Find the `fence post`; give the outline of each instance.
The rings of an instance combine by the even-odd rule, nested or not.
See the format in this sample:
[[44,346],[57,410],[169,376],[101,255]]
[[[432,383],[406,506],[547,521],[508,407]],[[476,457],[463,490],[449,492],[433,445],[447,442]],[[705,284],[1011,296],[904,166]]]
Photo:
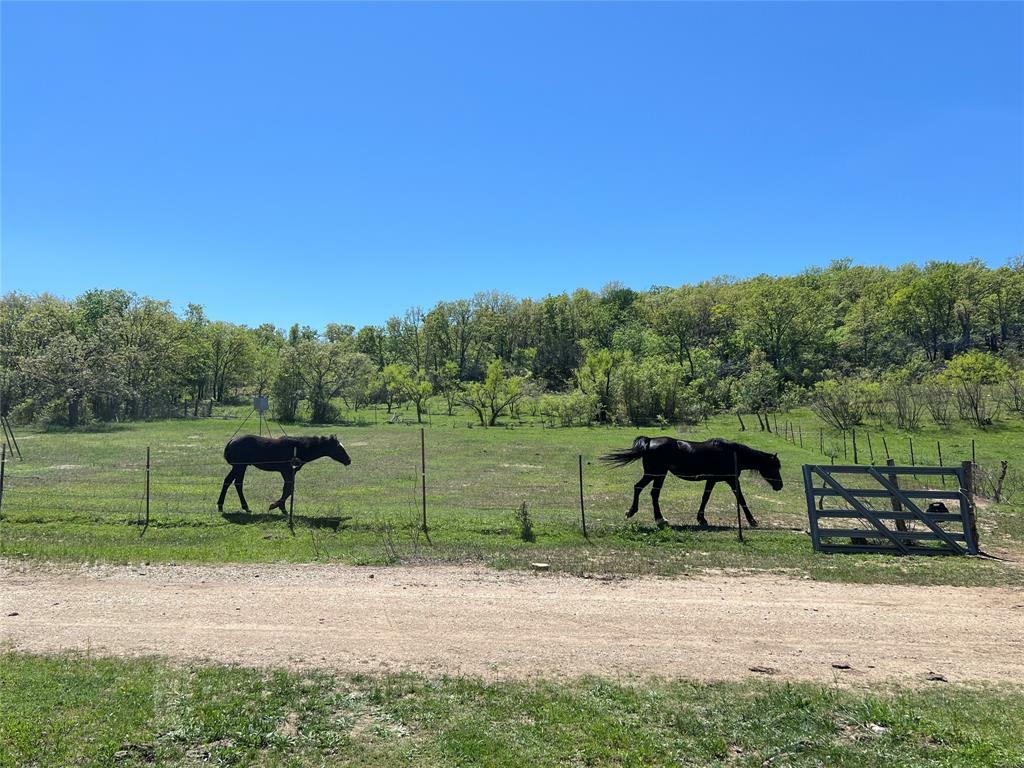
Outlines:
[[883,446],[887,460],[891,457],[885,436],[883,434],[882,438]]
[[809,529],[812,541],[812,548],[816,553],[820,548],[820,539],[818,533],[818,519],[815,512],[814,491],[810,465],[804,464],[802,468],[805,496],[808,511]]
[[584,496],[583,473],[582,453],[578,455],[579,471],[579,494],[582,528],[584,537],[589,539],[586,527]]
[[[736,509],[738,534],[738,540],[743,543],[743,534],[742,519],[740,511],[739,493],[734,493]],[[734,475],[736,483],[735,487],[738,492],[739,486],[738,454],[734,450]]]
[[1006,500],[1002,496],[1003,485],[1008,471],[1008,460],[1000,460],[1000,472],[995,484],[994,493],[994,502],[999,503]]
[[848,450],[847,435],[846,430],[842,430],[843,446],[843,450],[844,460],[848,460]]
[[799,426],[798,429],[799,439],[799,443],[802,450],[804,447],[802,433],[802,426]]
[[[895,496],[891,496],[890,499],[892,512],[902,512],[902,506],[900,502]],[[906,521],[898,519],[895,522],[897,530],[902,531],[908,531]],[[899,488],[898,481],[898,476],[894,473],[889,473],[888,478],[890,482],[895,488]],[[895,465],[894,459],[888,458],[886,462],[887,466],[891,467]],[[909,542],[904,542],[908,544]]]
[[912,436],[908,438],[909,444],[911,466],[916,466],[915,456],[914,452]]
[[778,434],[778,432],[777,413],[773,411],[772,415],[775,429],[775,433]]
[[854,464],[859,464],[858,455],[858,450],[856,438],[856,430],[852,428],[852,443]]
[[425,534],[428,534],[427,512],[426,481],[425,446],[425,430],[421,426],[421,482],[422,504],[422,529]]
[[823,435],[823,428],[819,428],[819,452],[823,455],[825,455]]
[[5,441],[12,449],[12,458],[16,454],[19,460],[22,460],[23,458],[12,427],[7,417],[5,416],[0,417],[0,422],[3,425]]
[[967,501],[967,506],[970,526],[970,530],[964,533],[971,537],[968,546],[968,551],[972,554],[977,554],[978,550],[978,535],[976,519],[976,512],[974,500],[974,487],[975,483],[973,470],[974,466],[973,462],[963,461],[961,465],[964,483],[964,488],[960,490],[964,495]]
[[[943,462],[941,448],[941,441],[937,440],[937,445],[938,463],[939,467],[943,467]],[[945,480],[945,475],[940,475],[941,482],[943,487],[946,485]]]
[[874,464],[873,447],[870,434],[868,430],[867,435],[867,441],[869,449],[869,460],[872,465]]
[[292,487],[289,502],[289,527],[293,528],[294,501],[295,497],[295,470],[298,463],[297,454],[297,445],[293,449],[292,471],[293,469],[292,480]]
[[146,461],[146,469],[145,492],[146,496],[145,503],[145,515],[144,526],[148,528],[150,517],[150,477],[151,471],[150,448],[151,447],[147,446]]
[[2,518],[2,507],[6,458],[6,444],[3,444],[0,448],[0,518]]
[[976,463],[975,439],[972,438],[971,443],[972,459],[972,463]]

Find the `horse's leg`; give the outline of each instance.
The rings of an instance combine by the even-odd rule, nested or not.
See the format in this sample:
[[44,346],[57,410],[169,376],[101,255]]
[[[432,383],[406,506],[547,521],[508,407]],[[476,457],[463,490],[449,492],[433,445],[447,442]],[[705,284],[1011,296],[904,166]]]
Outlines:
[[737,500],[742,508],[748,524],[752,527],[757,527],[758,523],[752,515],[748,507],[739,485],[738,478],[728,478],[726,481],[732,489]]
[[661,527],[668,524],[662,515],[659,504],[659,498],[662,486],[665,480],[665,475],[663,474],[658,476],[654,479],[651,492],[651,496],[654,513],[654,518],[657,525]]
[[223,512],[223,505],[228,488],[234,479],[237,467],[233,466],[224,480],[221,491],[217,502],[218,512]]
[[243,483],[248,464],[241,464],[236,467],[235,474],[234,483],[243,511],[250,512],[245,498],[243,492]]
[[641,479],[634,485],[634,492],[632,504],[625,514],[626,518],[630,518],[636,514],[638,510],[639,500],[642,491],[650,482],[654,480],[654,476],[649,475],[645,472]]
[[284,514],[285,510],[285,504],[288,498],[292,495],[294,487],[294,480],[295,472],[290,468],[281,471],[283,482],[283,486],[282,495],[280,499],[270,505],[269,510],[280,509]]
[[717,480],[709,479],[706,482],[700,506],[697,515],[697,521],[700,526],[707,527],[708,523],[704,514],[706,506],[708,502],[713,489],[717,482]]

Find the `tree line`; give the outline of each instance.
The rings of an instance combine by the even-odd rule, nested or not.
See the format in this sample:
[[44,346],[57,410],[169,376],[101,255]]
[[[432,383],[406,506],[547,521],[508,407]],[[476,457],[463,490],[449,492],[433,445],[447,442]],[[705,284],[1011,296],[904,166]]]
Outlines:
[[1017,258],[995,269],[977,262],[938,262],[894,268],[859,266],[843,260],[793,276],[714,279],[697,284],[636,291],[617,284],[534,300],[493,292],[408,311],[377,327],[330,323],[322,330],[296,324],[285,330],[266,324],[253,328],[209,318],[198,304],[176,313],[170,303],[117,289],[88,291],[74,299],[7,293],[0,303],[0,411],[16,420],[66,424],[208,414],[215,403],[237,403],[257,394],[270,394],[274,416],[283,421],[332,422],[343,408],[413,406],[420,418],[427,408],[468,408],[483,425],[526,409],[563,424],[590,423],[696,422],[724,409],[752,415],[765,427],[765,413],[808,401],[827,419],[845,426],[884,412],[909,424],[926,412],[938,421],[952,407],[956,416],[987,424],[1002,407],[1013,408],[1024,354],[1024,259]]

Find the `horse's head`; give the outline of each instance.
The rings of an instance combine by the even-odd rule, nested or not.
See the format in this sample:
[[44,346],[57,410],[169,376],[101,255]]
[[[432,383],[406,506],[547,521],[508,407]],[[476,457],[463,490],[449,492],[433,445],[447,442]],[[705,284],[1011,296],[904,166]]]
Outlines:
[[331,434],[329,438],[326,438],[328,447],[328,451],[327,455],[331,458],[347,466],[351,464],[351,460],[346,450],[335,435]]
[[783,486],[783,481],[781,475],[781,463],[777,454],[773,454],[764,460],[758,470],[761,475],[771,486],[776,491],[782,490]]

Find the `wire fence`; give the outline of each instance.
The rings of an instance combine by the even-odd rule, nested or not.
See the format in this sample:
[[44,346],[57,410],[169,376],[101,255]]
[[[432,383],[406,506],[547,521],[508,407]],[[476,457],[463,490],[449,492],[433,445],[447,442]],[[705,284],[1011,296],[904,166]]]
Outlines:
[[[601,465],[597,449],[581,453],[534,446],[528,438],[484,441],[467,448],[464,438],[428,432],[425,444],[420,429],[401,429],[378,441],[372,433],[365,442],[349,443],[356,461],[348,468],[324,458],[304,466],[295,477],[294,522],[312,527],[385,530],[422,528],[424,496],[428,531],[444,529],[454,538],[497,534],[515,536],[522,530],[523,514],[536,534],[573,531],[595,535],[653,525],[649,484],[641,493],[639,513],[628,522],[623,515],[633,500],[633,485],[643,476],[639,463],[620,470]],[[217,511],[217,500],[231,466],[210,446],[167,442],[150,447],[119,447],[105,451],[101,458],[50,451],[43,461],[5,462],[6,477],[0,478],[0,517],[9,522],[59,526],[70,522],[179,527],[285,521],[287,517],[268,508],[283,495],[282,475],[250,468],[245,475],[244,491],[250,512],[244,511],[233,485],[227,488],[223,514]],[[776,494],[754,473],[744,472],[740,482],[750,508],[763,527],[803,532],[808,524],[800,464],[786,462],[783,467],[784,491]],[[666,481],[659,500],[669,523],[695,529],[704,483]],[[975,465],[975,494],[1010,502],[1024,498],[1022,474],[1006,461],[996,465]],[[716,488],[705,511],[712,528],[737,527],[737,503],[725,483]],[[925,474],[901,478],[901,487],[917,490],[942,489],[943,478]],[[801,428],[785,426],[774,435],[813,453],[813,443]],[[869,463],[879,439],[857,431],[857,463]],[[887,441],[883,448],[899,463],[909,463]],[[817,454],[836,464],[838,439],[833,435],[832,454]],[[852,461],[853,435],[848,435],[847,449]],[[947,466],[961,457],[942,457]],[[885,458],[874,453],[875,463],[884,465]],[[568,434],[563,443],[573,445],[576,439]],[[861,445],[873,446],[864,458]],[[824,432],[819,443],[828,445]]]
[[[592,534],[636,524],[654,525],[650,499],[651,484],[644,489],[639,514],[628,522],[624,514],[633,499],[633,485],[644,475],[639,464],[621,470],[604,466],[595,454],[567,454],[554,460],[496,446],[482,449],[495,455],[469,457],[422,445],[419,431],[381,446],[359,445],[359,461],[346,468],[325,458],[304,465],[295,478],[294,514],[303,524],[330,524],[344,519],[345,525],[408,526],[421,525],[425,495],[428,527],[479,532],[514,529],[524,506],[536,531],[573,529]],[[26,523],[94,522],[175,526],[264,521],[283,517],[269,508],[285,491],[281,474],[250,467],[244,478],[244,494],[250,511],[244,511],[233,483],[228,485],[221,514],[216,503],[232,466],[220,459],[199,458],[174,446],[154,445],[149,455],[143,450],[87,464],[62,463],[39,466],[7,463],[7,478],[0,497],[0,512],[6,520]],[[748,503],[769,527],[800,528],[799,506],[783,503],[756,475],[742,478]],[[663,488],[660,505],[671,523],[694,525],[704,483],[672,482]],[[724,526],[736,524],[735,499],[726,485],[720,485],[705,510],[712,525]],[[787,481],[799,487],[799,468],[793,468]]]
[[[855,429],[833,432],[821,427],[806,430],[803,425],[785,419],[774,433],[775,437],[820,456],[831,464],[849,464],[883,466],[890,458],[900,465],[949,467],[958,465],[961,460],[970,460],[974,467],[975,495],[1000,503],[1018,503],[1024,499],[1024,473],[1007,459],[991,462],[979,462],[976,457],[975,440],[970,440],[970,456],[961,456],[948,443],[944,449],[942,440],[926,440],[910,436],[892,437],[865,429]],[[948,484],[944,476],[939,476],[939,488],[946,488]],[[917,489],[927,489],[930,485],[918,482]]]

